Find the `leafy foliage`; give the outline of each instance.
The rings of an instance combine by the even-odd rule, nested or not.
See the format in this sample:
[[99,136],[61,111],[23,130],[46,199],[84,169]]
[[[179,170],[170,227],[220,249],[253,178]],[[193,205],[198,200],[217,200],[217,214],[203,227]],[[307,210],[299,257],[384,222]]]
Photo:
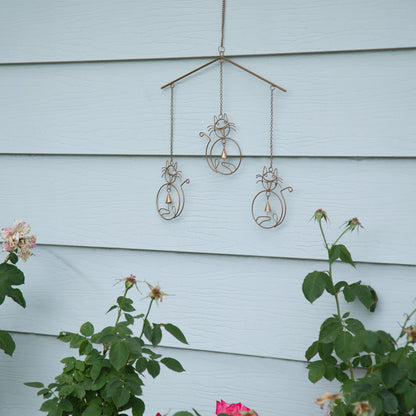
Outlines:
[[[24,284],[25,278],[23,272],[15,265],[18,261],[18,257],[15,252],[11,252],[0,266],[0,305],[4,303],[6,297],[8,297],[25,309],[26,305],[26,302],[21,291],[17,288],[13,287]],[[11,357],[15,349],[15,343],[11,335],[6,331],[0,329],[0,348]]]
[[[104,416],[125,415],[124,411],[131,410],[133,416],[142,416],[145,409],[144,401],[138,397],[142,395],[143,378],[146,371],[153,379],[160,374],[160,362],[169,369],[180,373],[185,370],[176,359],[168,357],[163,358],[146,345],[143,336],[155,347],[162,341],[162,327],[183,343],[187,343],[185,336],[177,327],[171,324],[161,324],[151,323],[148,318],[154,298],[151,298],[147,313],[134,316],[129,313],[135,311],[133,300],[126,297],[128,290],[133,286],[130,281],[126,281],[124,296],[119,297],[116,304],[108,310],[117,310],[117,318],[114,326],[108,326],[97,332],[91,322],[87,322],[82,325],[79,333],[61,332],[58,339],[69,344],[71,348],[78,350],[79,358],[72,356],[60,360],[64,365],[62,373],[55,377],[55,381],[47,386],[37,382],[24,383],[28,386],[40,389],[37,393],[45,399],[40,409],[50,416]],[[139,336],[134,335],[133,328],[137,321],[141,322],[142,329]]]
[[[325,320],[320,327],[319,336],[306,351],[305,356],[308,361],[308,377],[313,384],[323,378],[331,381],[335,379],[341,383],[342,395],[326,393],[317,400],[318,405],[329,401],[329,415],[334,416],[342,415],[346,416],[359,415],[365,416],[412,415],[416,413],[416,352],[413,345],[416,341],[416,326],[407,326],[416,309],[407,316],[400,335],[396,340],[388,333],[382,330],[374,331],[367,330],[361,321],[351,317],[349,312],[341,314],[339,298],[341,293],[346,302],[359,301],[370,313],[375,311],[378,299],[376,292],[372,287],[359,281],[350,284],[345,281],[334,282],[333,268],[337,260],[355,266],[350,253],[345,246],[337,243],[346,232],[362,226],[356,218],[346,222],[345,229],[332,245],[328,244],[322,225],[322,210],[318,210],[315,218],[319,226],[328,255],[328,270],[309,273],[304,280],[302,288],[305,298],[312,303],[327,292],[334,298],[337,313]],[[366,370],[357,373],[357,367]]]

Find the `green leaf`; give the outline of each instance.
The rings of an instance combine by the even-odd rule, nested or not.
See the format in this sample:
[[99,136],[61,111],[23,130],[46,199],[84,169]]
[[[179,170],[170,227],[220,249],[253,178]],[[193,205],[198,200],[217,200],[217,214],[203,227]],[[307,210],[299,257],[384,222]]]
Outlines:
[[335,378],[336,374],[337,367],[333,365],[327,363],[324,376],[327,380],[331,381]]
[[43,403],[40,408],[41,411],[45,411],[48,412],[57,409],[58,401],[57,397],[52,399],[48,400]]
[[124,315],[127,322],[132,325],[134,324],[134,317],[131,315],[127,313],[124,314]]
[[73,409],[73,407],[69,399],[63,399],[59,404],[59,408],[63,411],[67,412],[71,412]]
[[349,285],[351,286],[345,286],[343,290],[343,294],[346,301],[347,302],[353,302],[355,299],[356,298],[355,287],[354,285]]
[[355,401],[367,401],[369,398],[373,393],[375,389],[372,385],[364,382],[359,381],[353,386],[352,391],[352,400]]
[[353,261],[350,253],[346,247],[344,245],[340,244],[341,245],[333,245],[329,251],[329,260],[331,264],[335,262],[339,258],[342,262],[347,263],[355,267],[355,265]]
[[4,350],[4,352],[11,357],[15,349],[15,343],[13,339],[9,333],[5,331],[1,330],[0,331],[0,349]]
[[101,410],[99,406],[97,405],[91,405],[87,407],[87,408],[82,414],[82,416],[101,416]]
[[395,395],[391,392],[387,390],[383,390],[378,393],[378,394],[381,398],[383,402],[383,406],[384,410],[387,414],[394,414],[398,413],[398,401]]
[[123,300],[123,296],[119,296],[121,297],[118,297],[117,302],[121,310],[125,311],[126,312],[131,312],[135,311],[135,308],[131,305],[133,305],[133,301],[131,299],[127,298],[124,298]]
[[13,291],[12,285],[20,285],[24,283],[24,276],[23,272],[19,270],[16,266],[8,263],[0,264],[0,304],[4,303],[5,296],[16,297],[16,295]]
[[161,359],[161,363],[171,370],[177,372],[181,372],[185,371],[185,370],[180,363],[180,362],[175,359],[168,357],[166,357]]
[[410,411],[410,410],[415,408],[416,406],[416,388],[413,386],[411,390],[407,391],[404,395],[404,402],[406,409],[406,410]]
[[343,331],[337,335],[334,344],[334,348],[337,355],[340,359],[344,361],[348,361],[354,354],[353,345],[353,336],[349,332]]
[[94,327],[90,322],[86,322],[81,326],[80,331],[81,334],[87,337],[91,336],[94,332]]
[[339,317],[331,317],[326,319],[321,326],[319,336],[319,341],[322,343],[327,343],[334,342],[339,333],[342,331],[342,325]]
[[336,374],[335,376],[338,381],[342,383],[344,383],[349,380],[349,378],[340,368],[336,368]]
[[106,314],[115,309],[118,308],[118,305],[113,305],[107,310]]
[[321,360],[317,361],[315,361],[310,363],[307,367],[309,371],[308,373],[308,377],[309,379],[312,383],[316,383],[318,381],[324,376],[326,369],[325,363]]
[[368,309],[370,309],[373,303],[373,298],[372,300],[371,292],[368,286],[359,284],[355,289],[356,294],[361,303]]
[[38,388],[43,388],[45,387],[43,383],[37,382],[26,382],[23,384],[29,387]]
[[24,308],[26,307],[26,303],[22,293],[19,289],[15,288],[9,288],[7,295],[8,296],[18,304]]
[[313,272],[308,274],[305,278],[302,286],[302,290],[306,299],[311,303],[321,296],[323,292],[327,285],[329,277],[327,273],[318,271]]
[[172,416],[194,416],[191,412],[185,411],[179,411],[173,414],[175,415]]
[[129,355],[129,349],[126,343],[121,341],[117,342],[111,346],[109,358],[112,365],[118,370],[120,370],[127,362]]
[[153,360],[149,360],[147,364],[147,370],[150,375],[154,378],[158,376],[160,372],[160,366],[158,362]]
[[340,290],[344,287],[347,287],[348,285],[349,284],[345,281],[340,281],[335,284],[335,289],[337,293],[341,291]]
[[362,356],[361,355],[360,360],[362,367],[367,368],[371,368],[372,366],[372,360],[371,356],[367,354],[367,355]]
[[130,393],[128,389],[126,388],[122,388],[121,390],[116,393],[118,394],[113,394],[112,399],[113,397],[113,401],[117,408],[119,408],[123,406],[129,401],[130,397]]
[[147,366],[147,359],[144,357],[140,357],[136,362],[135,367],[138,372],[141,373],[146,370]]
[[19,259],[16,253],[14,253],[14,252],[10,254],[10,259],[11,263],[15,264],[17,263]]
[[312,343],[305,353],[305,357],[309,362],[318,352],[319,341],[314,341],[316,342]]
[[396,364],[392,362],[387,362],[382,368],[381,373],[381,377],[384,384],[387,389],[394,387],[397,383],[401,377],[401,373],[400,370]]
[[356,335],[361,332],[365,330],[365,328],[363,324],[359,320],[352,318],[347,318],[345,322],[348,330]]
[[153,347],[156,347],[160,342],[162,338],[162,333],[161,329],[159,325],[154,325],[152,330],[151,341]]
[[145,406],[144,402],[140,399],[135,397],[132,397],[132,410],[133,416],[142,416],[145,410]]
[[185,344],[188,344],[186,338],[180,329],[174,325],[170,323],[166,323],[168,324],[162,324],[162,325],[165,329],[167,331],[176,338],[176,339]]

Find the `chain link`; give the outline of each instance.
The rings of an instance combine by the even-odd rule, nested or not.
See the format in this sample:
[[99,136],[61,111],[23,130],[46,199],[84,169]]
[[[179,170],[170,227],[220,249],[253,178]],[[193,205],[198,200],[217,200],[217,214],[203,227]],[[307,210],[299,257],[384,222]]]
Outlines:
[[271,86],[270,87],[271,94],[270,101],[270,167],[272,170],[273,166],[273,133],[274,113],[274,102],[273,97],[275,87]]
[[174,119],[173,108],[173,90],[175,85],[173,84],[170,85],[171,90],[170,105],[170,160],[172,163],[173,159],[173,123]]
[[224,49],[224,34],[225,16],[225,0],[223,0],[222,3],[222,17],[221,34],[221,43],[220,47],[223,51]]
[[223,60],[220,60],[220,89],[219,93],[220,103],[220,115],[224,114],[223,113]]

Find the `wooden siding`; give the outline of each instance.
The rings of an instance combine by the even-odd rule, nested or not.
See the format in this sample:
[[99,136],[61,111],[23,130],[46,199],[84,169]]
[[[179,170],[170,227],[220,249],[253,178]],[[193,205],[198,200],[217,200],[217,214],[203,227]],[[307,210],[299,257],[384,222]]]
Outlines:
[[250,202],[259,189],[254,178],[268,161],[269,87],[230,66],[225,66],[224,108],[237,126],[235,137],[241,144],[244,156],[240,170],[229,178],[211,173],[203,157],[205,142],[199,137],[218,111],[218,67],[212,67],[177,85],[175,92],[175,150],[181,171],[192,180],[185,190],[187,201],[182,217],[168,223],[160,219],[154,207],[155,194],[162,182],[160,172],[169,151],[169,93],[159,86],[206,61],[200,58],[218,53],[220,2],[179,0],[137,1],[0,1],[0,177],[1,227],[20,217],[31,223],[40,243],[35,256],[22,266],[28,279],[23,289],[28,303],[26,311],[7,301],[1,308],[0,328],[16,331],[16,357],[0,356],[0,407],[8,416],[41,415],[35,390],[23,386],[23,381],[49,381],[56,375],[68,347],[53,338],[60,330],[76,330],[87,319],[99,327],[108,322],[104,313],[121,287],[113,286],[115,279],[134,273],[139,279],[160,283],[170,295],[154,312],[154,321],[174,321],[184,330],[191,344],[185,348],[167,335],[160,350],[184,363],[186,374],[164,372],[160,379],[146,381],[146,416],[194,407],[206,416],[214,414],[215,400],[240,401],[256,409],[261,416],[294,414],[323,415],[313,400],[324,391],[337,389],[325,381],[313,386],[307,379],[304,350],[317,336],[320,322],[334,310],[328,297],[310,305],[302,296],[301,285],[306,272],[325,268],[323,248],[314,223],[309,220],[316,208],[326,208],[331,218],[329,235],[336,235],[343,220],[357,215],[366,228],[346,237],[358,269],[336,264],[337,278],[352,281],[362,280],[376,288],[381,302],[373,315],[356,304],[342,304],[372,328],[384,327],[396,333],[404,312],[411,309],[414,295],[416,212],[416,162],[415,82],[416,58],[415,1],[337,1],[227,0],[226,52],[237,61],[288,89],[276,95],[276,164],[285,184],[295,188],[288,198],[288,217],[277,230],[260,230],[251,219]]

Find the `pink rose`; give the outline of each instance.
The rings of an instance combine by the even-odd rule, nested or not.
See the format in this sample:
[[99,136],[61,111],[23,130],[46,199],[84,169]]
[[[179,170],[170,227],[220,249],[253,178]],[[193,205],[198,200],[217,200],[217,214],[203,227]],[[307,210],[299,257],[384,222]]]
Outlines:
[[240,403],[237,403],[229,404],[221,400],[221,402],[217,401],[216,410],[216,415],[217,415],[221,413],[233,416],[241,416],[241,412],[248,412],[252,409],[250,409]]

